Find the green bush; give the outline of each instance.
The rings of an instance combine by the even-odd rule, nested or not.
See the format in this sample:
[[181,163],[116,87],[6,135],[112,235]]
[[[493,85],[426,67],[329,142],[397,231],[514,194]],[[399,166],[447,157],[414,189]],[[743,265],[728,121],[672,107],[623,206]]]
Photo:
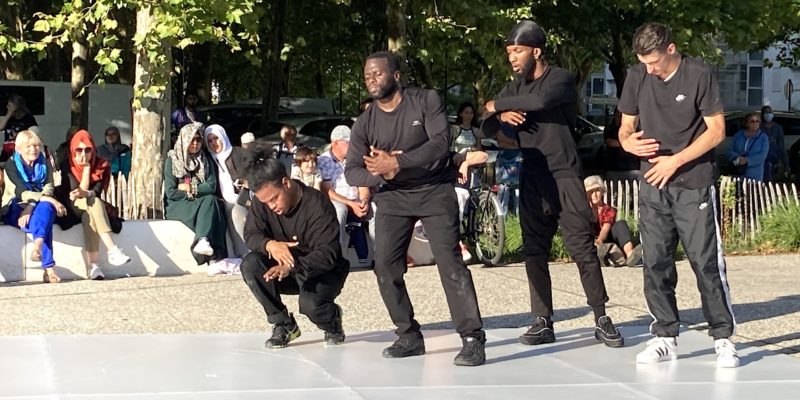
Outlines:
[[776,207],[769,213],[762,216],[760,220],[761,228],[756,237],[756,242],[759,246],[760,250],[768,252],[792,252],[800,250],[800,206],[795,203],[785,203]]
[[[514,215],[506,217],[505,224],[505,241],[503,263],[511,263],[524,262],[524,252],[522,242],[522,232],[519,217]],[[554,236],[550,256],[550,261],[569,261],[570,258],[564,246],[560,231]]]

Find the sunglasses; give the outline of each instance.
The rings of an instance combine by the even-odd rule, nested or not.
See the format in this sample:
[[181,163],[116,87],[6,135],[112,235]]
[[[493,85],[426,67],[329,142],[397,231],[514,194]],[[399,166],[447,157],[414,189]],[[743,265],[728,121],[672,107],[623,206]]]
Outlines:
[[91,147],[87,147],[83,148],[76,148],[72,151],[77,154],[81,153],[86,154],[91,154],[93,150]]

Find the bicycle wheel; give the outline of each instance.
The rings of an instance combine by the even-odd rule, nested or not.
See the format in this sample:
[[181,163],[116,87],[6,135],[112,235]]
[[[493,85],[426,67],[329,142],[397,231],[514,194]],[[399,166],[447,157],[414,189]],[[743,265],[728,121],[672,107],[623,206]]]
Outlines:
[[478,258],[487,266],[495,266],[499,264],[503,254],[505,239],[505,228],[504,219],[500,202],[495,194],[489,191],[483,191],[480,195],[478,208],[475,211],[475,226],[477,231],[475,247]]

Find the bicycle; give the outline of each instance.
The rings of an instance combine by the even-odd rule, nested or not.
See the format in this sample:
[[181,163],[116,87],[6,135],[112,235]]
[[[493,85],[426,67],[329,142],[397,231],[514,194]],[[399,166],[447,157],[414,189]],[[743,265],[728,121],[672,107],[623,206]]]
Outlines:
[[505,244],[505,224],[502,206],[492,187],[486,181],[486,164],[470,168],[470,177],[467,189],[469,193],[464,212],[464,217],[461,223],[461,240],[475,250],[478,259],[486,266],[496,266],[500,264]]

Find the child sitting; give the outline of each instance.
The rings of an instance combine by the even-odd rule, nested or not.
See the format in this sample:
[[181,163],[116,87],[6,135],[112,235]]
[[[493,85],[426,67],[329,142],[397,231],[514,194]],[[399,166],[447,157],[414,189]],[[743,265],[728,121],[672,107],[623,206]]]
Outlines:
[[307,186],[312,187],[317,190],[321,190],[321,184],[322,180],[320,172],[317,167],[317,154],[313,149],[306,147],[300,147],[297,151],[294,157],[293,164],[291,168],[291,178],[299,180]]

